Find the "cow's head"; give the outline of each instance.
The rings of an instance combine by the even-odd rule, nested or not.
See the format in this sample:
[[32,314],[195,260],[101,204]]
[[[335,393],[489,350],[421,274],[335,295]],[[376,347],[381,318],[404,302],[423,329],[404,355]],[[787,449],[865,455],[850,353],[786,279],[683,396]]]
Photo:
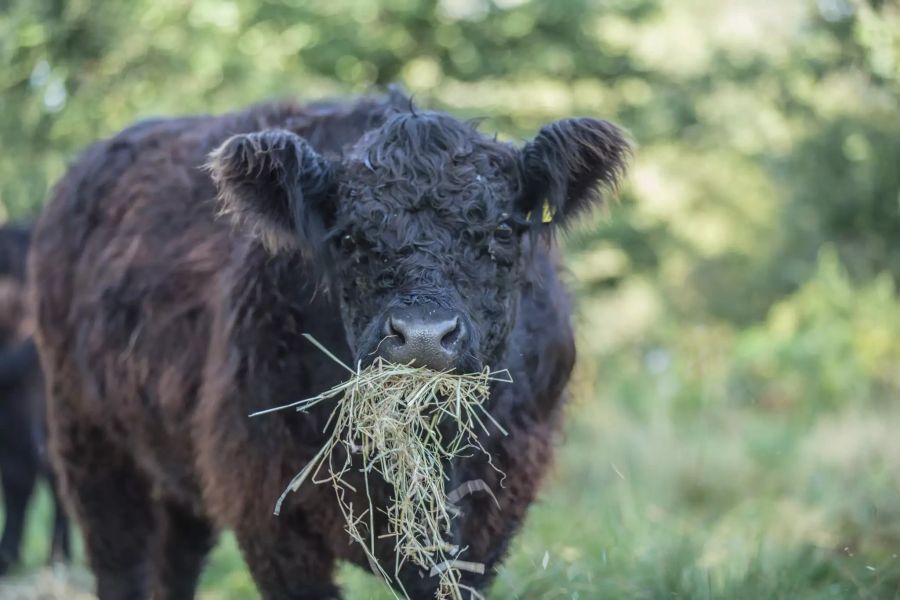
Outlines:
[[338,300],[350,346],[364,364],[379,355],[399,363],[413,362],[438,369],[478,370],[484,364],[499,365],[516,314],[518,298],[533,254],[529,249],[540,235],[568,223],[602,199],[602,192],[617,185],[629,147],[620,129],[605,121],[583,118],[561,120],[546,126],[521,149],[479,133],[473,125],[438,112],[395,112],[378,127],[365,134],[340,158],[323,156],[304,139],[286,130],[268,130],[232,137],[214,153],[210,164],[224,210],[256,233],[271,252],[302,252],[326,269],[330,289]]

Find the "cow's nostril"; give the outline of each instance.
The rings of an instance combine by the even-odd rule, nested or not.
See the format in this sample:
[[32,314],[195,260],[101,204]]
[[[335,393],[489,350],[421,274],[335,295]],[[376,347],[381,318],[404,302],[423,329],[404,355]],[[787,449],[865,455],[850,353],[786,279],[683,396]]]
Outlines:
[[406,336],[404,335],[402,323],[396,322],[393,317],[387,319],[384,332],[386,337],[390,337],[395,339],[396,343],[402,345],[406,343]]
[[449,349],[454,344],[462,337],[463,331],[463,325],[458,317],[454,317],[448,331],[441,337],[440,342],[445,349]]

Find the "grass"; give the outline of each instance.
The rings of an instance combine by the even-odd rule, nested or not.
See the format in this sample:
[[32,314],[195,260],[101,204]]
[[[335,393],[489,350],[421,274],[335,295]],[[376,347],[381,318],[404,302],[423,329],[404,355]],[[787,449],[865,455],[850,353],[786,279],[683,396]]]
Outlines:
[[[667,391],[657,373],[622,370],[619,382],[580,383],[558,454],[558,461],[497,579],[488,598],[540,600],[611,598],[900,598],[900,407],[894,403],[853,403],[800,418],[774,407],[721,403],[685,410],[683,394]],[[231,535],[223,536],[203,576],[201,599],[239,600],[258,597]],[[29,522],[24,572],[41,565],[48,541],[49,503],[42,491]],[[392,597],[377,579],[354,568],[342,567],[339,576],[349,600],[388,600]],[[644,399],[636,409],[632,395]]]

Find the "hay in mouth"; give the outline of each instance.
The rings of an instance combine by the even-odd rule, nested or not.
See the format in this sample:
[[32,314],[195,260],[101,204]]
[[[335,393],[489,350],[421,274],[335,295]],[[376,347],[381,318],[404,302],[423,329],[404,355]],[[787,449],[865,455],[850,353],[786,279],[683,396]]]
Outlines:
[[[402,588],[398,574],[407,561],[440,578],[437,599],[462,599],[462,590],[478,593],[461,583],[461,570],[483,573],[484,565],[460,559],[465,550],[445,541],[457,512],[454,503],[469,492],[492,492],[482,480],[468,481],[447,493],[445,465],[455,458],[479,452],[491,458],[478,439],[479,431],[489,436],[488,421],[503,434],[507,434],[485,408],[491,382],[512,382],[507,371],[459,374],[385,362],[379,358],[367,369],[351,369],[309,335],[304,336],[352,375],[346,381],[314,397],[256,413],[252,417],[290,408],[302,411],[337,396],[338,402],[324,429],[331,434],[312,460],[295,476],[275,504],[275,515],[279,514],[284,498],[311,478],[315,484],[331,483],[346,522],[346,533],[363,548],[371,566],[387,582],[394,581]],[[393,538],[396,558],[392,578],[375,557],[375,508],[369,489],[369,478],[373,472],[393,487],[393,496],[386,507],[378,507],[387,517],[387,533],[379,537]],[[361,456],[368,506],[361,512],[354,509],[345,492],[356,490],[346,481],[354,454]],[[345,452],[334,452],[342,446]]]

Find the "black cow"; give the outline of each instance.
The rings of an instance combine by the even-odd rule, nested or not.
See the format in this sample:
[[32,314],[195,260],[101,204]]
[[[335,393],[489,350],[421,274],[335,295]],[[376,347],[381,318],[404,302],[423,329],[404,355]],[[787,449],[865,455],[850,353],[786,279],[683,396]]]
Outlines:
[[[291,478],[320,448],[332,402],[304,412],[248,420],[249,413],[319,393],[340,381],[344,372],[301,336],[307,331],[347,362],[368,364],[376,354],[445,370],[508,369],[515,383],[494,386],[489,411],[510,434],[504,438],[496,429],[482,440],[504,479],[479,455],[448,465],[449,488],[479,478],[494,491],[466,496],[450,537],[465,550],[463,559],[485,564],[485,574],[464,572],[464,584],[480,590],[489,583],[547,468],[575,355],[568,300],[557,275],[553,232],[579,218],[618,182],[629,147],[620,129],[607,122],[583,117],[552,122],[522,147],[504,143],[447,114],[417,110],[399,91],[385,97],[313,105],[267,104],[232,114],[142,122],[89,149],[60,183],[36,230],[31,265],[36,291],[39,348],[49,376],[51,451],[81,526],[101,598],[189,598],[218,528],[232,528],[261,594],[273,600],[338,597],[332,576],[338,558],[368,565],[359,547],[350,543],[331,487],[309,484],[288,498],[279,517],[272,516],[274,502]],[[434,598],[437,578],[407,564],[399,580],[413,598]],[[384,538],[376,548],[383,565],[394,565],[393,542]],[[391,489],[383,481],[370,491],[379,505],[389,499]]]

